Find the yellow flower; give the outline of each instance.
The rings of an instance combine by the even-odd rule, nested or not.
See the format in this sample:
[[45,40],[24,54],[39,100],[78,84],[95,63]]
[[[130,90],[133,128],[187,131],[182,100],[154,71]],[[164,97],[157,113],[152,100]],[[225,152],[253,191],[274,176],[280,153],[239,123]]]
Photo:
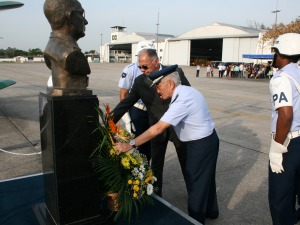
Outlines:
[[138,156],[135,158],[138,164],[141,164],[144,160],[142,157]]
[[152,177],[153,175],[152,169],[151,171],[150,169],[147,173],[147,177]]
[[126,169],[130,169],[130,163],[128,159],[129,158],[122,158],[121,162],[124,168]]
[[136,197],[138,196],[136,192],[134,192],[133,195],[134,198],[138,198]]
[[131,161],[133,165],[137,165],[138,163],[136,159],[132,157],[131,156]]
[[135,191],[139,191],[139,186],[138,185],[134,185],[133,190]]
[[145,180],[145,183],[147,183],[152,180],[151,177],[147,177]]
[[135,180],[134,184],[135,183],[137,185],[141,184],[140,183],[140,181],[139,180]]
[[128,180],[128,184],[130,185],[134,182],[132,180]]
[[133,165],[137,165],[138,163],[136,159],[128,152],[125,153],[125,154],[132,163]]
[[145,183],[149,183],[151,181],[152,183],[153,179],[153,174],[151,170],[149,171],[148,172],[146,176],[148,177],[145,179]]
[[118,153],[118,151],[114,148],[113,147],[110,151],[110,155],[117,155]]

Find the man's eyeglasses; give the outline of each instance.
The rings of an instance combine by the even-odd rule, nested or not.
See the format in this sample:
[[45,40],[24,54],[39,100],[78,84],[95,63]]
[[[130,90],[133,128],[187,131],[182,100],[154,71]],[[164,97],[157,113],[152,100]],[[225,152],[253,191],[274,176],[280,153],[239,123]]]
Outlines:
[[[149,67],[144,65],[140,66],[137,67],[140,69],[144,69],[145,70],[149,69]],[[155,58],[151,60],[150,64],[151,66],[152,62],[156,59]]]
[[139,69],[144,69],[145,70],[149,69],[149,67],[144,65],[142,66],[138,66]]

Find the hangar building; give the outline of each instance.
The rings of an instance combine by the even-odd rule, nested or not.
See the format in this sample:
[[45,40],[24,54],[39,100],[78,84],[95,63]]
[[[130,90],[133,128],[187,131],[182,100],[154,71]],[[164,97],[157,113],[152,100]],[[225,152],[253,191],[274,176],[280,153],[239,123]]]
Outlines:
[[111,39],[111,43],[107,43],[100,47],[100,57],[102,62],[126,62],[130,63],[136,61],[136,47],[138,42],[144,40],[153,40],[155,43],[161,63],[167,65],[176,64],[189,66],[193,64],[195,60],[200,58],[209,61],[236,62],[254,62],[250,59],[243,59],[242,54],[255,54],[270,53],[270,49],[264,46],[260,41],[263,31],[254,28],[244,27],[220,23],[213,23],[213,24],[195,29],[182,34],[176,37],[172,35],[164,34],[158,34],[135,32],[131,34],[126,33],[126,27],[116,26],[112,27]]

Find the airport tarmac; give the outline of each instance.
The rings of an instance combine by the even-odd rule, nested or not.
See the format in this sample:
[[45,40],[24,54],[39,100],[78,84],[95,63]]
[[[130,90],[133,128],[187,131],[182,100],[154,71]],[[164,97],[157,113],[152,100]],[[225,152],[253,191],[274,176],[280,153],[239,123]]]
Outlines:
[[[214,78],[206,78],[205,68],[201,68],[200,77],[195,77],[196,67],[182,67],[192,86],[202,92],[206,99],[220,139],[220,150],[218,159],[216,176],[218,200],[220,211],[219,219],[207,220],[206,225],[266,225],[271,224],[267,195],[268,191],[268,155],[270,140],[269,132],[270,128],[271,106],[269,98],[268,80],[228,79],[217,78],[217,69]],[[8,179],[42,172],[40,148],[39,121],[39,109],[38,96],[40,92],[45,92],[50,71],[44,63],[0,63],[0,79],[7,79],[16,80],[16,85],[0,90],[0,180]],[[119,89],[117,85],[122,69],[127,64],[117,63],[91,63],[90,88],[98,96],[100,105],[109,103],[112,108],[119,102]],[[187,214],[187,193],[173,144],[169,143],[165,161],[163,192],[163,198]]]

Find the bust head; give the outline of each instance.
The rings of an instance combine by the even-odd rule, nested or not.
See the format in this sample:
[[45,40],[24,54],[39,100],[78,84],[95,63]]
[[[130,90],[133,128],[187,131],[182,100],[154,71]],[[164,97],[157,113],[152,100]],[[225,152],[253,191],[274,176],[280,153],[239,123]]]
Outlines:
[[77,40],[85,35],[85,25],[88,23],[84,16],[84,10],[81,5],[79,1],[75,0],[46,0],[44,4],[44,13],[47,19],[51,26],[52,30],[60,30],[64,29],[73,36]]

